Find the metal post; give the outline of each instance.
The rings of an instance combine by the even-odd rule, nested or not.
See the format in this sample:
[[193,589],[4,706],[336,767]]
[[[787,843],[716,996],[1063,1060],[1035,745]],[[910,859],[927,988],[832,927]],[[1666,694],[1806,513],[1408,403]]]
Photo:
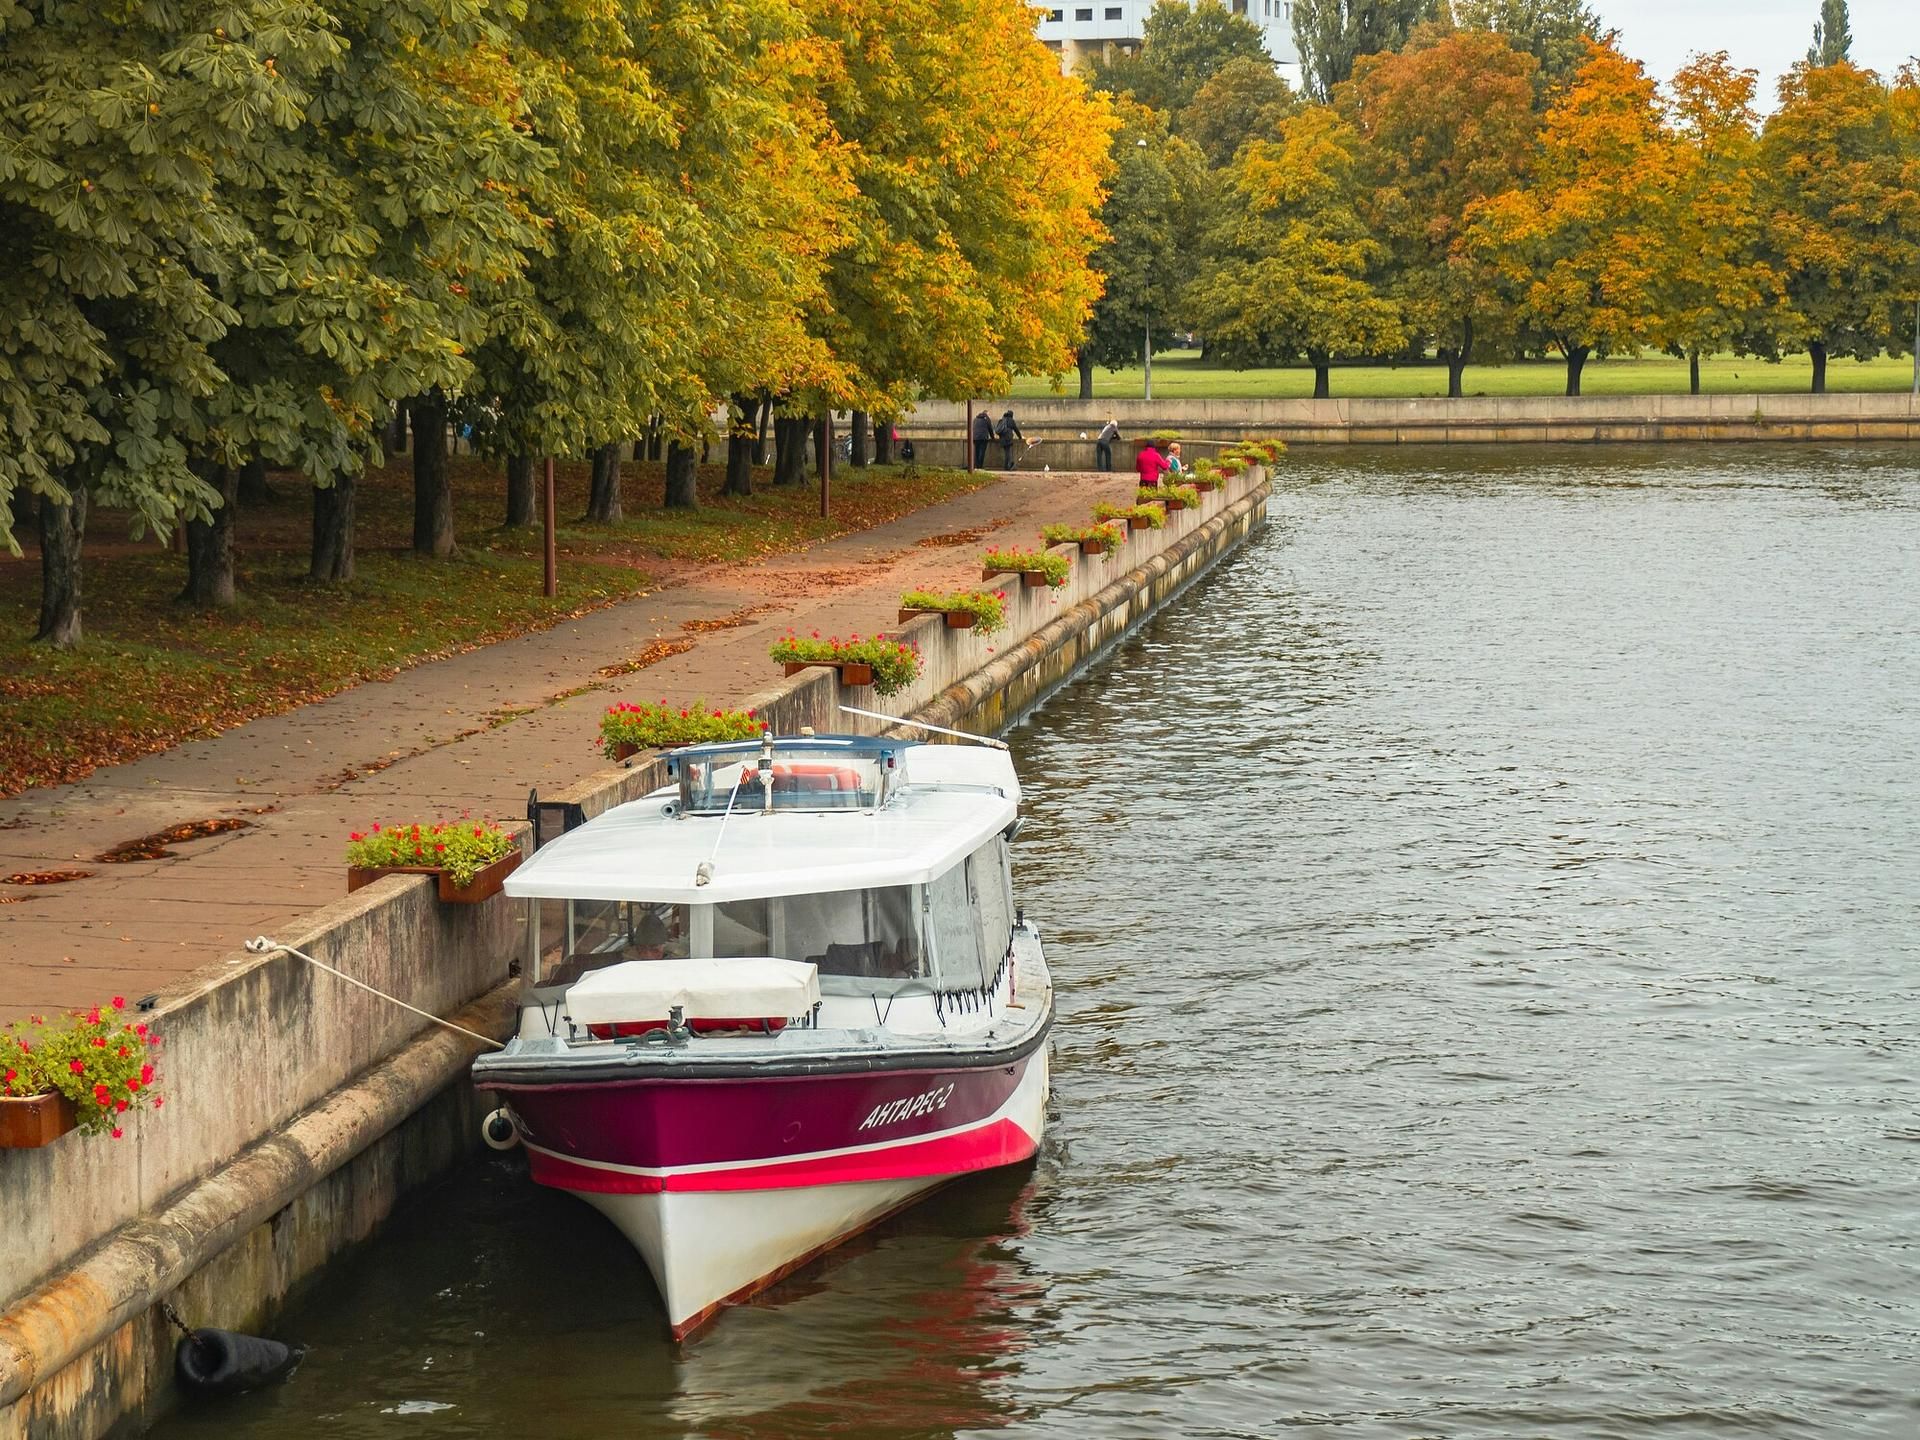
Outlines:
[[973,402],[970,398],[967,404],[967,418],[964,445],[966,460],[966,470],[970,475],[974,469],[974,452],[973,429],[974,409]]
[[1152,397],[1151,385],[1152,379],[1152,361],[1150,319],[1144,323],[1143,331],[1144,398],[1149,401]]
[[1914,319],[1915,323],[1914,334],[1914,368],[1913,393],[1920,396],[1920,297],[1916,297]]
[[556,488],[554,459],[550,456],[545,459],[544,476],[544,577],[543,594],[550,599],[557,595],[556,534]]
[[825,439],[821,447],[820,466],[820,504],[819,513],[822,519],[829,517],[829,493],[834,440],[832,412],[829,408],[820,432]]

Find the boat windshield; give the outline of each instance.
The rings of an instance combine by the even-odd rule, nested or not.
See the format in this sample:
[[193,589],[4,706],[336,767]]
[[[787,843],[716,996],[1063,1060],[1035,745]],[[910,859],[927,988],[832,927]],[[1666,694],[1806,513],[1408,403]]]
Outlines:
[[[885,803],[890,781],[897,785],[893,752],[845,748],[811,749],[784,747],[775,751],[772,762],[772,805],[777,810],[875,809]],[[688,813],[705,814],[762,810],[766,802],[759,774],[760,751],[750,746],[690,754],[677,759],[682,808]]]
[[716,906],[713,917],[712,953],[717,956],[773,956],[816,964],[824,988],[833,977],[898,981],[924,978],[929,972],[919,924],[920,908],[915,886],[887,887],[740,900]]

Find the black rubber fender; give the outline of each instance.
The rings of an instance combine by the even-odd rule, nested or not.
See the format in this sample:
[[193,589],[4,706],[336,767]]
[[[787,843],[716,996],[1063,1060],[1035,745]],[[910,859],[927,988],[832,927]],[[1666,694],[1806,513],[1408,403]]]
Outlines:
[[176,1378],[183,1389],[195,1395],[231,1395],[283,1381],[291,1375],[304,1357],[306,1347],[213,1328],[199,1328],[178,1343],[175,1359]]

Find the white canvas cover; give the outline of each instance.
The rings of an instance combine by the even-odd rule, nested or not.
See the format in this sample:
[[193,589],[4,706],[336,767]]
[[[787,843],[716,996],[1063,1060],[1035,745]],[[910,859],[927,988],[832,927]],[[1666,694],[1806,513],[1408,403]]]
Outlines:
[[815,964],[768,957],[631,960],[588,973],[565,993],[567,1013],[576,1024],[591,1025],[667,1021],[672,1006],[681,1006],[685,1020],[788,1019],[807,1013],[820,999]]

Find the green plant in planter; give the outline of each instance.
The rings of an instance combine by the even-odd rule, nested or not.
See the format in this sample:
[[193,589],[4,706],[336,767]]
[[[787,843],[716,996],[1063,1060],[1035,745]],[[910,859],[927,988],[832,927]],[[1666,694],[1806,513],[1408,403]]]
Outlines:
[[136,1108],[161,1106],[153,1051],[159,1042],[146,1023],[127,1018],[124,997],[114,996],[108,1005],[68,1013],[51,1021],[37,1015],[0,1026],[0,1096],[23,1098],[58,1093],[73,1103],[79,1131],[122,1138],[121,1116]]
[[1201,494],[1193,485],[1171,485],[1162,487],[1162,494],[1166,498],[1184,505],[1188,508],[1197,509],[1201,506]]
[[1218,472],[1222,477],[1231,478],[1239,475],[1247,469],[1247,465],[1245,461],[1237,457],[1229,456],[1223,456],[1218,464]]
[[989,635],[1002,628],[1005,616],[1005,591],[974,590],[948,593],[924,591],[909,591],[900,600],[900,609],[964,613],[974,617],[974,628],[980,635]]
[[1152,432],[1146,438],[1154,442],[1157,447],[1163,450],[1169,445],[1181,441],[1183,437],[1180,431],[1163,429]]
[[517,850],[517,841],[496,823],[463,817],[458,820],[421,825],[417,823],[394,826],[373,825],[367,832],[352,832],[346,854],[347,866],[358,869],[422,867],[445,871],[455,886],[468,886],[481,871]]
[[1071,562],[1068,557],[1049,551],[994,548],[984,553],[981,558],[982,572],[1009,573],[1038,573],[1044,576],[1047,585],[1054,587],[1064,586],[1071,572]]
[[772,659],[783,664],[863,664],[872,667],[874,688],[880,695],[891,695],[905,689],[921,672],[922,658],[917,646],[897,640],[878,636],[863,639],[857,635],[844,640],[837,637],[822,638],[816,631],[806,638],[790,632],[772,645],[769,653]]
[[1126,536],[1124,527],[1108,522],[1087,526],[1076,526],[1069,524],[1049,524],[1041,531],[1043,541],[1050,545],[1066,544],[1081,545],[1096,543],[1105,547],[1105,551],[1110,554],[1125,542]]
[[753,710],[723,710],[710,708],[698,701],[685,707],[672,706],[663,699],[656,705],[621,703],[611,706],[602,717],[599,728],[603,752],[610,758],[615,757],[623,744],[641,750],[757,738],[766,727]]
[[1141,504],[1126,506],[1099,501],[1093,508],[1093,514],[1097,520],[1126,522],[1144,521],[1147,527],[1154,529],[1164,528],[1167,514],[1162,506],[1154,504]]

